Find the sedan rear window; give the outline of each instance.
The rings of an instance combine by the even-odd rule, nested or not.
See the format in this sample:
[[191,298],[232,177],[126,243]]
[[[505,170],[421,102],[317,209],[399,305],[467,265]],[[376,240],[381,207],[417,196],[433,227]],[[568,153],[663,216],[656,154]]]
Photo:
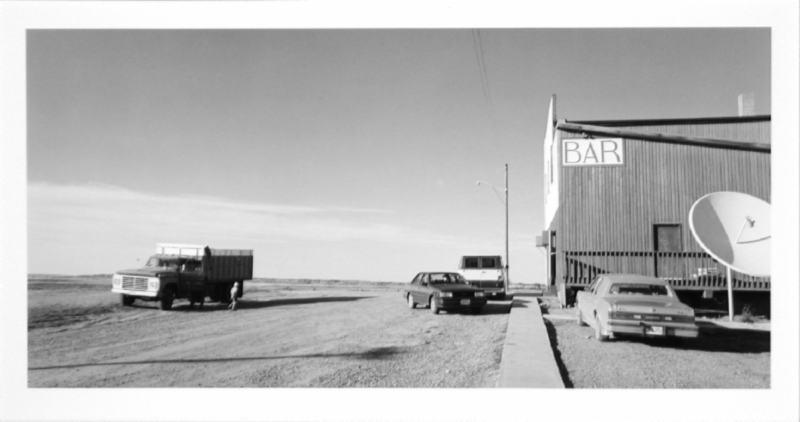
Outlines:
[[666,286],[654,284],[613,284],[609,289],[609,294],[616,295],[637,295],[660,296],[668,296],[669,292]]

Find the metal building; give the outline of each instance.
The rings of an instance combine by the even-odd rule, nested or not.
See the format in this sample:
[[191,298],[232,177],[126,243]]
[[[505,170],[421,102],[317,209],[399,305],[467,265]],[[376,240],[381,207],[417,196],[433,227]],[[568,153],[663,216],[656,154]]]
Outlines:
[[[543,148],[544,165],[545,229],[536,244],[548,251],[546,281],[557,289],[562,304],[571,304],[576,291],[585,287],[599,273],[637,273],[667,279],[684,299],[695,297],[710,299],[724,295],[726,288],[725,267],[706,254],[693,238],[688,225],[689,210],[694,201],[706,194],[717,191],[735,191],[747,193],[770,202],[770,115],[674,119],[586,121],[556,120],[555,96],[551,99]],[[761,292],[769,294],[770,280],[734,273],[733,292]]]

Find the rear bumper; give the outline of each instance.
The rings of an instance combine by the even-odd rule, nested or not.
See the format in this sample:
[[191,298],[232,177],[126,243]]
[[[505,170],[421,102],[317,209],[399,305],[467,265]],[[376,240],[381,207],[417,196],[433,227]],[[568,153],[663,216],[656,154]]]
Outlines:
[[503,286],[496,286],[497,283],[494,282],[488,283],[494,286],[485,286],[481,284],[486,282],[470,280],[468,284],[474,287],[482,290],[488,296],[496,296],[503,295],[506,293]]
[[[614,320],[610,320],[607,325],[605,334],[613,336],[617,334],[638,336],[645,337],[673,337],[694,338],[698,337],[699,330],[697,326],[693,324],[669,323],[648,323],[636,321]],[[660,331],[664,334],[657,334],[653,331]],[[657,329],[661,326],[661,330]]]

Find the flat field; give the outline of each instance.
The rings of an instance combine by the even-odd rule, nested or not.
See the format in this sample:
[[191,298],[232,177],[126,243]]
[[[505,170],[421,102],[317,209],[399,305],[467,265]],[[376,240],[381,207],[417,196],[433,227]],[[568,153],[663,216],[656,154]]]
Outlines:
[[28,387],[494,387],[497,379],[510,302],[489,302],[482,315],[454,314],[433,315],[426,309],[408,309],[400,294],[400,284],[341,282],[288,282],[260,280],[245,282],[245,295],[237,312],[228,311],[224,305],[212,302],[199,309],[190,309],[186,300],[176,301],[173,311],[158,311],[155,302],[136,302],[132,308],[119,305],[119,296],[110,292],[110,276],[61,277],[57,276],[30,276],[28,294]]

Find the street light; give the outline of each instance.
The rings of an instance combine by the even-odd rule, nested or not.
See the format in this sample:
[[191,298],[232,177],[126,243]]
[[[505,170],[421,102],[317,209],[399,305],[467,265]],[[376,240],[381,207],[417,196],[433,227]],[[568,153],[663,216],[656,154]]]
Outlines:
[[505,275],[504,279],[506,292],[508,292],[508,288],[510,283],[509,270],[509,225],[508,212],[509,208],[508,195],[509,191],[508,186],[508,165],[506,162],[505,167],[505,186],[502,192],[505,195],[501,195],[500,189],[490,183],[478,180],[476,183],[477,186],[485,185],[491,187],[500,200],[504,203],[505,209]]

